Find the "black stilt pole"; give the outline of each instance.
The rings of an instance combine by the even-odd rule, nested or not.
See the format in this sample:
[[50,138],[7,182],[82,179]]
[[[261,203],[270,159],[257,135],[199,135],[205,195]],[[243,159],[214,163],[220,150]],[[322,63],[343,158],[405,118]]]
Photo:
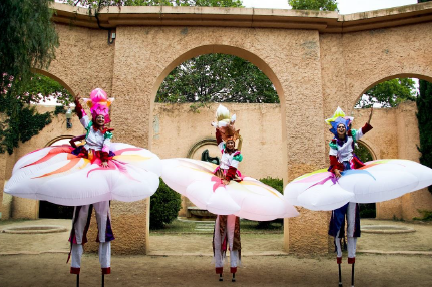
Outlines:
[[221,272],[220,274],[219,281],[223,281],[223,276]]
[[104,273],[102,273],[102,287],[104,287]]
[[76,286],[79,287],[79,274],[77,274],[76,282]]
[[351,281],[352,287],[354,287],[354,269],[355,263],[353,263],[352,266],[352,280]]
[[341,264],[338,264],[339,274],[339,282],[338,286],[341,287],[343,286],[342,282],[342,278],[340,277],[342,277],[341,272]]
[[233,273],[232,282],[236,282],[235,273]]

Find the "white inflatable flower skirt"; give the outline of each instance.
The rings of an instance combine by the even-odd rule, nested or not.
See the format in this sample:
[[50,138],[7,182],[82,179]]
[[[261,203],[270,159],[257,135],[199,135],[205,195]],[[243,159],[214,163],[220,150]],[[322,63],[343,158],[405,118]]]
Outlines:
[[311,210],[334,210],[344,205],[349,202],[364,203],[375,203],[394,199],[403,195],[426,187],[432,184],[432,169],[412,161],[396,159],[394,160],[378,160],[365,163],[365,166],[359,169],[343,171],[341,178],[337,179],[333,174],[325,169],[319,170],[302,176],[294,180],[287,185],[284,190],[284,196],[287,201],[297,206],[304,207]]
[[282,194],[257,180],[250,177],[244,177],[243,181],[239,182],[231,181],[228,185],[224,185],[221,179],[214,175],[214,171],[218,166],[212,163],[188,159],[166,159],[162,161],[162,178],[164,182],[174,190],[187,197],[198,207],[219,215],[229,215],[233,214],[242,218],[259,221],[266,221],[273,220],[277,218],[284,218],[293,217],[298,215],[296,208],[285,200]]
[[48,147],[35,151],[24,156],[15,164],[12,175],[5,187],[4,192],[14,196],[25,198],[48,201],[56,204],[70,206],[77,206],[90,204],[103,201],[114,200],[129,202],[145,199],[155,192],[159,184],[159,178],[161,171],[160,159],[154,154],[147,150],[120,143],[112,143],[110,149],[115,155],[108,163],[108,168],[104,168],[95,163],[91,164],[89,159],[78,157],[70,153],[74,149],[68,145]]

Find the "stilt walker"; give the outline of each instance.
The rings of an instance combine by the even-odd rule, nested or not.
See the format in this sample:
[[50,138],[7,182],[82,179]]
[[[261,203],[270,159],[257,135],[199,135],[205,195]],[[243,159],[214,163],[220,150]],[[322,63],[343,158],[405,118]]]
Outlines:
[[403,195],[426,187],[432,184],[432,169],[412,161],[397,159],[380,159],[364,163],[360,161],[354,153],[355,144],[366,133],[372,129],[370,123],[373,113],[373,108],[371,110],[368,122],[361,128],[357,130],[351,129],[351,124],[353,117],[346,116],[339,106],[333,116],[325,121],[331,126],[330,131],[335,135],[330,144],[330,166],[329,170],[321,169],[301,176],[295,179],[284,188],[284,197],[295,205],[317,211],[332,211],[328,234],[335,238],[336,259],[339,271],[339,286],[342,286],[341,270],[342,256],[342,247],[341,240],[344,236],[346,222],[348,258],[348,264],[352,265],[351,285],[354,286],[354,282],[357,240],[360,235],[360,220],[359,203],[373,203],[385,201],[397,198]]
[[[159,158],[147,150],[120,143],[111,143],[113,129],[106,127],[109,122],[109,107],[113,99],[107,97],[106,93],[101,89],[97,88],[91,92],[89,99],[83,99],[90,109],[92,117],[90,121],[81,105],[79,96],[75,97],[75,111],[86,131],[86,135],[78,136],[71,140],[71,145],[55,146],[44,148],[25,155],[15,164],[12,176],[5,188],[5,192],[19,197],[44,200],[60,205],[75,206],[70,237],[71,247],[67,262],[71,259],[70,274],[77,274],[76,283],[79,287],[79,276],[81,269],[81,259],[83,252],[83,246],[87,241],[87,233],[93,208],[95,210],[98,232],[96,240],[99,244],[98,252],[101,269],[102,287],[104,283],[104,276],[111,273],[111,242],[114,238],[112,229],[109,202],[115,200],[130,202],[144,199],[152,195],[158,187],[161,165]],[[76,146],[75,141],[85,140],[85,144]]]
[[[236,281],[235,275],[241,259],[240,218],[234,215],[218,215],[215,224],[213,240],[213,247],[216,270],[216,274],[219,274],[219,281],[223,281],[223,263],[226,255],[228,247],[230,251],[230,271],[232,275],[232,282]],[[242,143],[242,139],[239,133],[239,130],[235,130],[234,125],[235,119],[235,115],[228,121],[226,121],[227,125],[216,128],[216,140],[222,155],[221,162],[214,174],[221,179],[224,185],[228,185],[232,179],[237,182],[241,182],[242,178],[241,174],[238,170],[238,166],[243,159],[243,157],[240,151]],[[239,149],[235,149],[236,140],[239,140]]]
[[[337,117],[326,120],[333,127],[330,130],[335,136],[330,145],[330,166],[329,171],[335,174],[336,178],[340,178],[342,176],[341,172],[365,166],[353,152],[355,143],[362,138],[364,134],[372,129],[370,122],[373,112],[372,107],[368,122],[360,130],[355,130],[350,128],[352,117],[340,117],[344,114],[342,110],[336,112]],[[332,213],[329,230],[329,235],[335,237],[335,243],[337,255],[337,262],[339,269],[339,285],[342,285],[340,266],[342,262],[342,253],[341,238],[344,238],[345,222],[346,217],[347,228],[348,264],[353,264],[352,273],[352,285],[354,285],[354,268],[357,240],[360,235],[360,226],[359,203],[350,202],[337,209],[332,211]]]
[[[217,121],[211,124],[216,127],[216,139],[219,149],[222,154],[220,165],[216,165],[212,163],[183,158],[162,160],[162,178],[165,183],[176,191],[188,197],[190,201],[198,207],[217,215],[213,237],[213,245],[215,269],[220,281],[223,281],[224,260],[228,249],[230,253],[230,271],[232,275],[232,281],[236,282],[237,269],[240,265],[241,257],[240,218],[258,221],[269,221],[278,218],[287,218],[297,216],[298,213],[294,206],[286,201],[281,193],[269,186],[253,178],[242,175],[237,168],[244,158],[240,151],[242,142],[239,132],[234,126],[236,115],[230,116],[229,110],[220,104],[216,113]],[[236,149],[236,140],[238,140],[238,148]]]

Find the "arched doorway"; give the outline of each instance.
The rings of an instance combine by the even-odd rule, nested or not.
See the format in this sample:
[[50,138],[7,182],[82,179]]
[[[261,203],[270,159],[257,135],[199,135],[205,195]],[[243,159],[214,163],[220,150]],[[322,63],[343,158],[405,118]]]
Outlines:
[[[213,98],[209,97],[213,103],[202,103],[189,94],[190,100],[182,104],[174,100],[173,103],[158,103],[161,86],[165,92],[169,90],[160,75],[158,82],[159,85],[152,90],[155,98],[152,109],[153,122],[152,131],[151,149],[162,158],[189,157],[196,159],[201,159],[201,155],[207,148],[212,159],[220,154],[216,147],[214,138],[215,131],[210,124],[215,118],[215,113],[219,103],[215,103]],[[236,127],[240,129],[244,140],[242,152],[247,160],[247,164],[242,163],[241,169],[242,173],[250,175],[258,179],[273,176],[275,172],[282,179],[286,170],[282,157],[274,151],[283,152],[282,123],[282,104],[273,102],[265,104],[260,101],[253,103],[239,103],[235,100],[221,101],[230,110],[231,114],[237,113]],[[166,77],[171,77],[173,70],[184,65],[189,65],[188,60],[206,55],[224,55],[241,57],[241,60],[255,65],[265,76],[271,85],[277,100],[282,92],[277,89],[280,84],[273,72],[261,59],[249,52],[239,48],[228,46],[204,46],[195,49],[181,56],[165,69],[163,73]],[[279,246],[282,241],[284,228],[280,228]],[[196,109],[191,106],[191,102],[197,106],[203,104]],[[230,93],[225,88],[224,92]],[[268,173],[262,173],[264,169]],[[212,151],[213,146],[216,150]]]
[[[363,90],[362,94],[370,94],[374,91],[385,95],[383,98],[390,98],[390,105],[375,105],[374,115],[371,122],[374,128],[368,135],[363,138],[365,146],[372,154],[373,159],[406,159],[418,162],[421,155],[418,149],[419,143],[419,135],[416,100],[417,94],[417,78],[431,80],[426,76],[415,74],[398,74],[393,76],[385,77],[376,81]],[[422,209],[429,209],[432,204],[432,196],[424,189],[403,196],[389,201],[381,202],[376,204],[376,219],[400,219],[411,220],[415,217],[422,217],[418,212],[420,205]],[[354,109],[353,113],[359,121],[355,122],[360,126],[367,119],[369,112],[367,109]],[[399,97],[399,94],[396,93],[401,87],[409,89],[408,93],[404,93],[402,101]],[[410,85],[406,85],[406,81],[401,77],[416,77],[412,80]]]
[[[63,219],[72,219],[74,207],[70,206],[64,206],[51,203],[47,201],[39,201],[39,218]],[[71,135],[63,135],[55,138],[47,143],[46,147],[51,146],[55,146],[68,145],[70,139],[74,137]]]

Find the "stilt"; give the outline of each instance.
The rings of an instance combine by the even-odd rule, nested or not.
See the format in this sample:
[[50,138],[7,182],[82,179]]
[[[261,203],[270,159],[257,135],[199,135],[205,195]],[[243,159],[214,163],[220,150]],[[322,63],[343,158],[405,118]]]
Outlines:
[[104,287],[104,273],[102,273],[102,283],[101,281],[102,285],[100,286]]
[[219,281],[223,281],[223,276],[221,272],[220,274]]
[[232,282],[236,282],[235,273],[233,273]]
[[341,272],[341,264],[338,264],[339,274],[339,282],[338,286],[341,287],[343,286],[342,282],[342,278],[340,277],[342,277]]
[[352,280],[351,281],[352,287],[354,287],[354,269],[355,263],[353,263],[352,266]]
[[76,282],[76,286],[79,287],[79,274],[77,274]]

